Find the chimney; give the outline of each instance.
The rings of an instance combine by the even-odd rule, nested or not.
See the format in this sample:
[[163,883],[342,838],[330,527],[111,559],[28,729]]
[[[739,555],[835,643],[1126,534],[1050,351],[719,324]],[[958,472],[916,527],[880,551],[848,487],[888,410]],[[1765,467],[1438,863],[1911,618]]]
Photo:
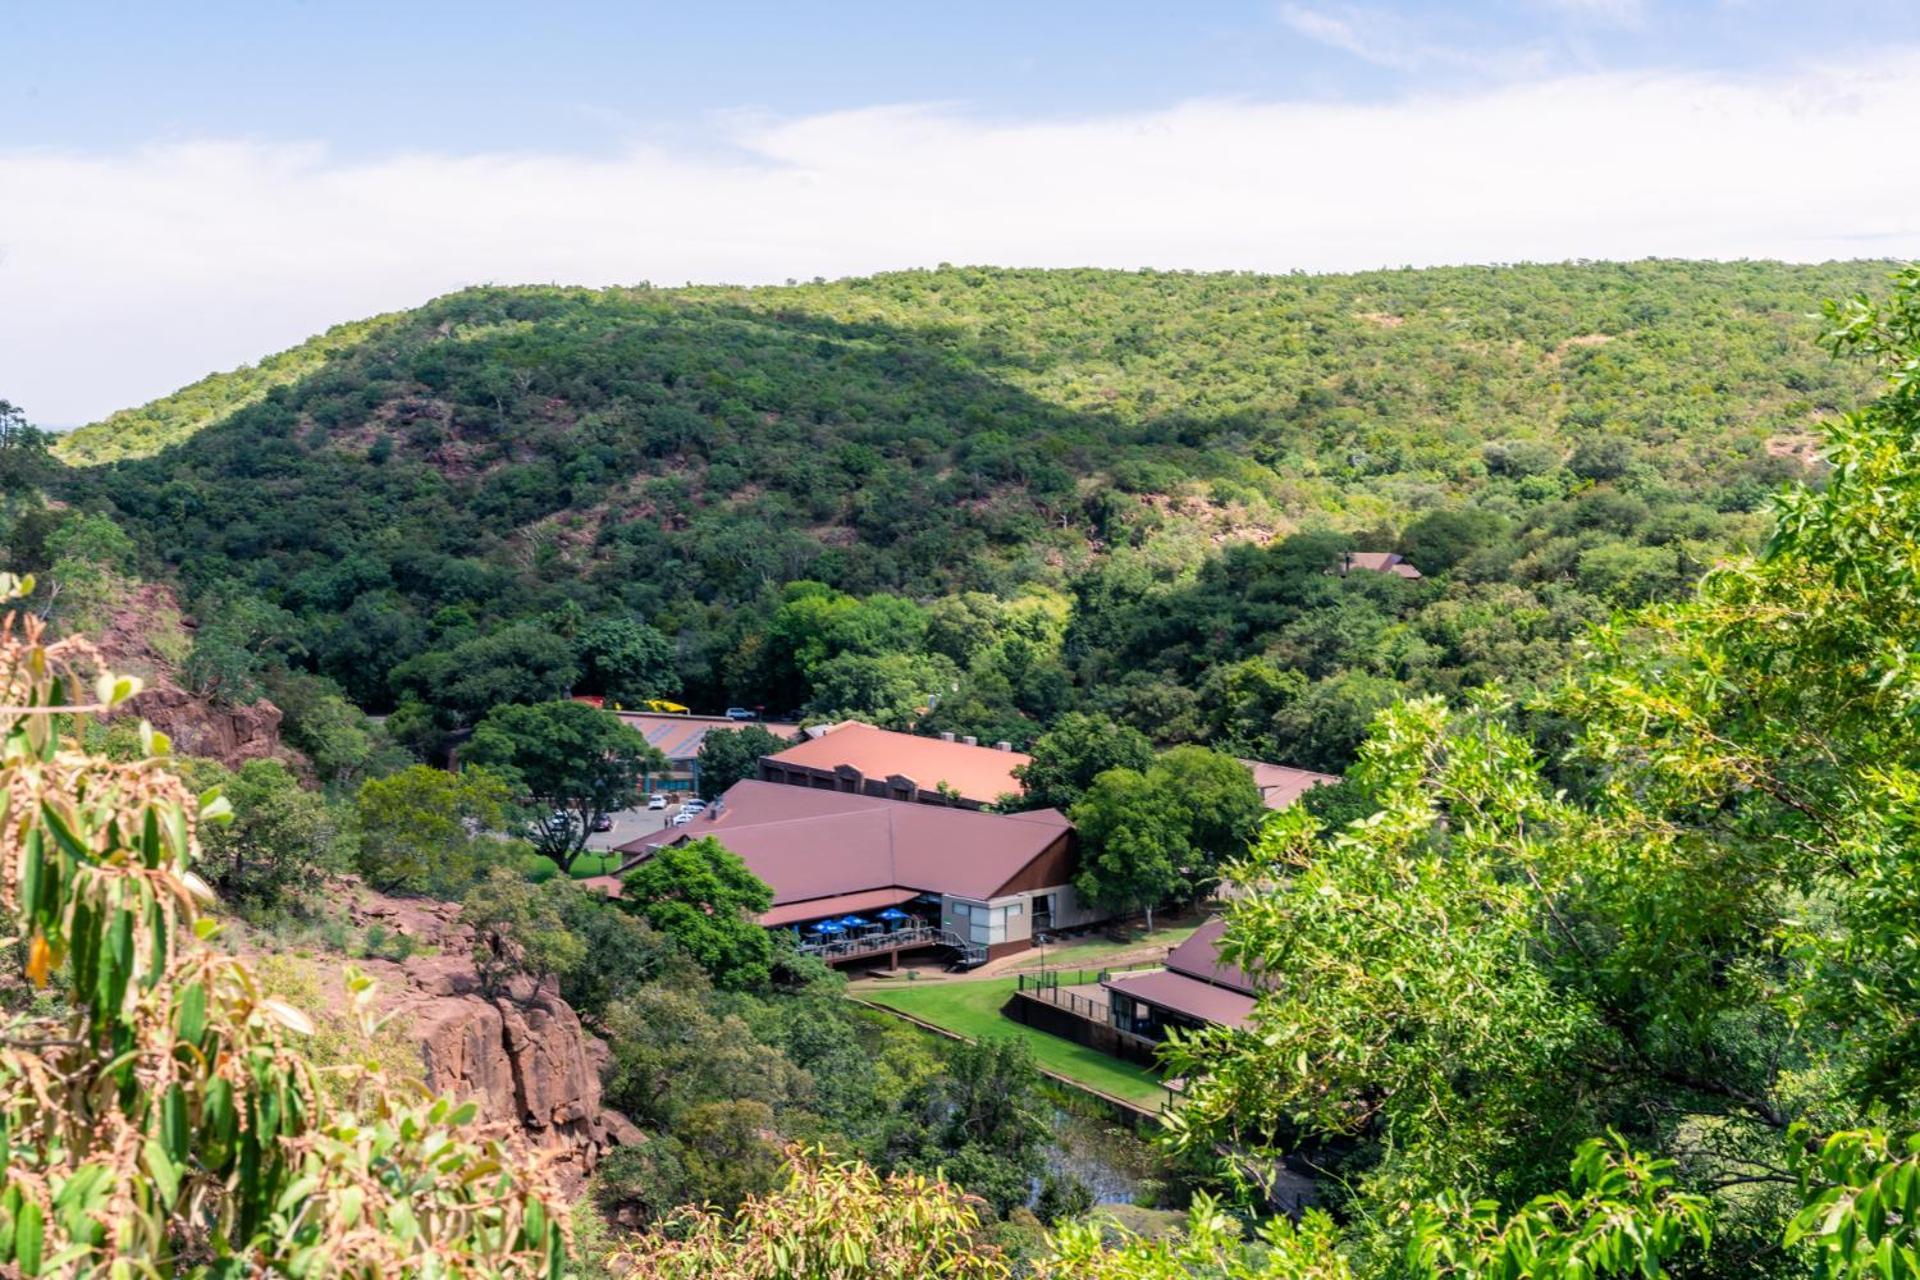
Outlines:
[[995,743],[995,749],[1004,752],[1011,752],[1012,748],[1010,741],[1000,741]]
[[971,735],[967,735],[962,740],[966,746],[978,746],[977,737]]
[[954,733],[949,731],[943,731],[938,735],[942,741],[950,743],[955,742],[956,738]]

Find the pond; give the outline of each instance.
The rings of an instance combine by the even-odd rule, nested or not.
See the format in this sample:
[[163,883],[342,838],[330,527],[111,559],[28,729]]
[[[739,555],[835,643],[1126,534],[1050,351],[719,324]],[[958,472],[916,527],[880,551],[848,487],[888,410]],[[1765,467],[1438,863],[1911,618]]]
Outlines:
[[1158,1203],[1174,1177],[1168,1160],[1150,1140],[1150,1130],[1137,1134],[1128,1121],[1099,1103],[1050,1093],[1047,1098],[1052,1122],[1052,1138],[1045,1151],[1049,1171],[1074,1176],[1092,1191],[1096,1205]]

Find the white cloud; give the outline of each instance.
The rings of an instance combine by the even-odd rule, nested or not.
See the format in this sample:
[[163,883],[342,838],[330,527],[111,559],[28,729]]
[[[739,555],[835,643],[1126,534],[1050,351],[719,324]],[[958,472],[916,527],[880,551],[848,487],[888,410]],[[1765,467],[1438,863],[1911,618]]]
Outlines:
[[1920,53],[1903,53],[1866,68],[1808,70],[1784,83],[1671,75],[1571,77],[1376,106],[1197,101],[1161,111],[1070,120],[990,123],[948,108],[878,108],[783,121],[741,120],[722,159],[648,147],[613,156],[396,154],[376,161],[343,161],[320,147],[208,142],[115,154],[0,151],[0,393],[49,423],[82,421],[284,347],[328,325],[479,282],[765,282],[950,262],[1287,271],[1564,258],[1920,256],[1920,171],[1899,162],[1920,109]]

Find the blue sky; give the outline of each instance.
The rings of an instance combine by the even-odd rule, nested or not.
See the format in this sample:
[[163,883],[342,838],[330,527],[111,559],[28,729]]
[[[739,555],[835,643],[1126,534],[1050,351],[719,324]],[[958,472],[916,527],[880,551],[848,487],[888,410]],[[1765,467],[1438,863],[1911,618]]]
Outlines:
[[714,121],[740,112],[795,116],[905,102],[945,102],[988,117],[1026,118],[1153,109],[1200,97],[1377,101],[1407,92],[1564,71],[1676,69],[1760,72],[1823,56],[1845,61],[1920,37],[1920,4],[1859,0],[1840,6],[1796,0],[1474,0],[1468,3],[1004,2],[679,3],[307,2],[112,4],[34,0],[4,4],[8,72],[0,89],[0,145],[114,148],[209,136],[328,141],[343,157],[406,149],[463,152],[524,148],[592,152],[642,138],[695,144],[720,140]]
[[1407,264],[1659,256],[1920,256],[1920,180],[1909,161],[1911,120],[1920,119],[1920,3],[1864,0],[1842,7],[1766,0],[1486,0],[1458,4],[1271,0],[1261,3],[573,3],[0,3],[0,393],[51,425],[72,425],[289,345],[327,325],[474,283],[775,282],[955,261],[1010,265],[1342,270]]

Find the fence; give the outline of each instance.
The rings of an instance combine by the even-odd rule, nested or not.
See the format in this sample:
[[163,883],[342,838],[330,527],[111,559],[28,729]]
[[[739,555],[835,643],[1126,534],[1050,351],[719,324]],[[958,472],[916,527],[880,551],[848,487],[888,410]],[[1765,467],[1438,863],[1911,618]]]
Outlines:
[[945,946],[955,949],[962,967],[980,964],[985,958],[985,948],[962,938],[952,931],[934,926],[917,926],[824,942],[800,944],[800,954],[815,956],[829,963],[846,959],[885,954],[924,946]]
[[1153,1041],[1112,1026],[1108,1009],[1070,992],[1039,992],[1030,990],[1013,994],[1003,1011],[1015,1021],[1117,1058],[1151,1068],[1158,1066],[1158,1045]]
[[1162,961],[1144,961],[1128,965],[1107,967],[1096,970],[1080,969],[1067,970],[1047,969],[1018,973],[1018,991],[1025,992],[1038,992],[1056,989],[1061,986],[1081,986],[1102,983],[1115,974],[1165,968]]

